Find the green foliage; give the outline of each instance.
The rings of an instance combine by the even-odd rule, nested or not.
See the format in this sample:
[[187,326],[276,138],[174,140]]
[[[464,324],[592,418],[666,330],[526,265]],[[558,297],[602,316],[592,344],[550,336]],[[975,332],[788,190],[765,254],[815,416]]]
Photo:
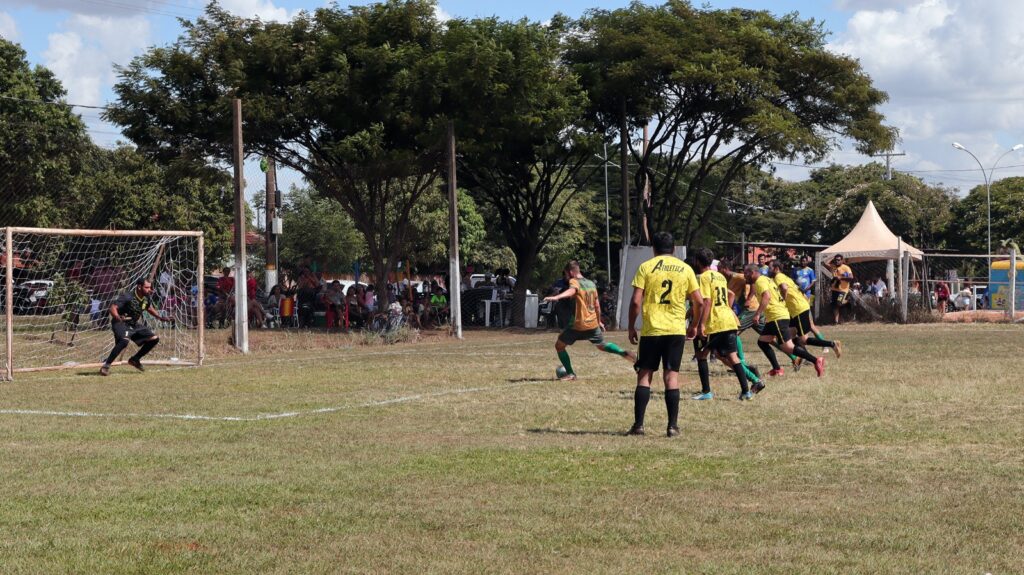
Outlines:
[[[425,194],[412,211],[408,257],[422,269],[447,269],[450,236],[449,231],[449,206],[446,190],[439,186]],[[485,248],[483,244],[487,235],[487,228],[483,217],[477,208],[476,201],[464,190],[459,189],[458,194],[459,240],[460,260],[464,263],[478,262]]]
[[[1024,243],[1024,195],[1024,177],[1011,177],[993,182],[991,186],[992,248],[995,253],[1005,239],[1018,243]],[[950,246],[983,254],[987,248],[988,226],[988,206],[986,189],[983,184],[974,188],[954,206],[947,236]]]
[[53,73],[42,67],[30,68],[25,52],[17,45],[0,38],[0,95],[18,100],[0,99],[0,174],[3,174],[0,213],[0,225],[63,227],[75,224],[83,208],[87,209],[94,198],[82,198],[73,192],[75,175],[81,172],[84,155],[90,148],[83,123],[68,107],[52,104],[63,100],[66,92]]
[[280,237],[279,252],[281,267],[293,268],[306,256],[312,257],[323,271],[337,274],[350,272],[355,261],[365,256],[365,245],[349,217],[335,200],[318,196],[310,189],[293,186],[286,196],[281,212],[283,233]]
[[230,157],[231,107],[233,98],[243,99],[247,150],[275,159],[280,165],[299,171],[323,197],[335,198],[364,237],[367,251],[378,275],[383,275],[404,255],[411,208],[434,184],[442,153],[442,122],[435,57],[442,28],[434,16],[434,3],[425,0],[391,1],[343,10],[335,5],[304,14],[285,24],[237,18],[211,3],[204,17],[184,24],[185,32],[173,45],[152,49],[119,71],[121,79],[115,88],[120,99],[107,116],[125,129],[125,133],[147,152],[159,156],[183,149],[225,159]]
[[791,15],[778,18],[766,11],[694,9],[687,1],[671,0],[657,7],[636,2],[620,10],[591,10],[577,25],[566,54],[591,98],[590,115],[610,138],[614,131],[651,125],[650,144],[645,151],[640,142],[630,142],[632,158],[640,164],[633,182],[641,190],[645,177],[650,182],[652,201],[646,212],[655,229],[680,228],[682,243],[695,243],[734,181],[749,167],[764,165],[770,158],[819,160],[835,147],[840,135],[853,139],[861,152],[890,148],[897,134],[883,124],[878,108],[888,97],[874,87],[854,59],[828,52],[820,24]]
[[525,21],[503,22],[493,19],[450,22],[445,41],[451,101],[458,109],[461,161],[460,180],[494,218],[488,222],[498,230],[516,259],[517,294],[521,296],[534,281],[539,255],[551,239],[563,233],[563,217],[571,210],[579,190],[578,181],[584,173],[592,173],[593,155],[597,143],[583,116],[588,100],[574,73],[559,63],[565,32],[565,21],[556,18],[549,26]]

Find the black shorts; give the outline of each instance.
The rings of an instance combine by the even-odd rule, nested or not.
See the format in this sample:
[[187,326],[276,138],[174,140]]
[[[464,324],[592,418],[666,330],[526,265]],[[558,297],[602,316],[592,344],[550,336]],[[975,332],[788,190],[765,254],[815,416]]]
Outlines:
[[801,337],[813,334],[811,323],[810,310],[806,310],[790,320],[791,324],[796,330],[797,337]]
[[775,337],[780,344],[791,339],[788,333],[789,325],[789,321],[786,319],[779,319],[781,320],[770,321],[766,321],[764,327],[760,333],[762,336],[771,335]]
[[151,339],[156,336],[153,331],[146,325],[138,326],[133,326],[129,325],[124,322],[112,322],[111,327],[116,340],[127,338],[131,339],[133,342],[140,345],[146,341]]
[[722,356],[727,356],[738,351],[737,340],[737,331],[725,331],[709,335],[706,347],[718,354]]
[[602,330],[598,327],[591,330],[581,331],[574,330],[570,327],[560,333],[558,339],[568,346],[572,345],[577,341],[586,340],[593,344],[598,345],[602,344],[604,341]]
[[657,371],[661,365],[667,371],[679,371],[685,346],[686,335],[664,335],[662,336],[641,336],[638,348],[638,358],[634,367],[640,370]]
[[834,307],[841,307],[849,303],[848,293],[837,291],[831,291],[831,305]]

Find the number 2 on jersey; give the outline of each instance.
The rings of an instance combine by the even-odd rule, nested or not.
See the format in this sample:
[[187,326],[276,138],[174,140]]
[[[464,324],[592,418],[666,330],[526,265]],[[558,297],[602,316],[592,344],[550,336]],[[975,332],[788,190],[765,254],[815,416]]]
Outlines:
[[668,298],[671,292],[673,284],[672,280],[664,280],[661,284],[663,288],[666,288],[664,292],[661,294],[659,302],[661,304],[669,305],[672,303]]

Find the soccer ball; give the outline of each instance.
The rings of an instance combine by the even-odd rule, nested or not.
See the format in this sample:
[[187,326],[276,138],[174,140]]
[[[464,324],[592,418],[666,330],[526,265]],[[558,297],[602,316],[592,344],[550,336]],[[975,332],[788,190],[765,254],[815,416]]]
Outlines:
[[563,366],[560,365],[556,368],[555,373],[555,377],[556,379],[560,379],[568,374],[567,369]]

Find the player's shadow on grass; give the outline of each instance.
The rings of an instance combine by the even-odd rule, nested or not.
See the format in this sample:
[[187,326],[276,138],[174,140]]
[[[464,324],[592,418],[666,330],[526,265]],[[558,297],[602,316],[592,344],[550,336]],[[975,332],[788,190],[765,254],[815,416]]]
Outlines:
[[587,435],[610,436],[620,436],[625,435],[621,432],[603,430],[582,430],[539,428],[526,429],[528,433],[539,434],[555,434],[580,436]]

